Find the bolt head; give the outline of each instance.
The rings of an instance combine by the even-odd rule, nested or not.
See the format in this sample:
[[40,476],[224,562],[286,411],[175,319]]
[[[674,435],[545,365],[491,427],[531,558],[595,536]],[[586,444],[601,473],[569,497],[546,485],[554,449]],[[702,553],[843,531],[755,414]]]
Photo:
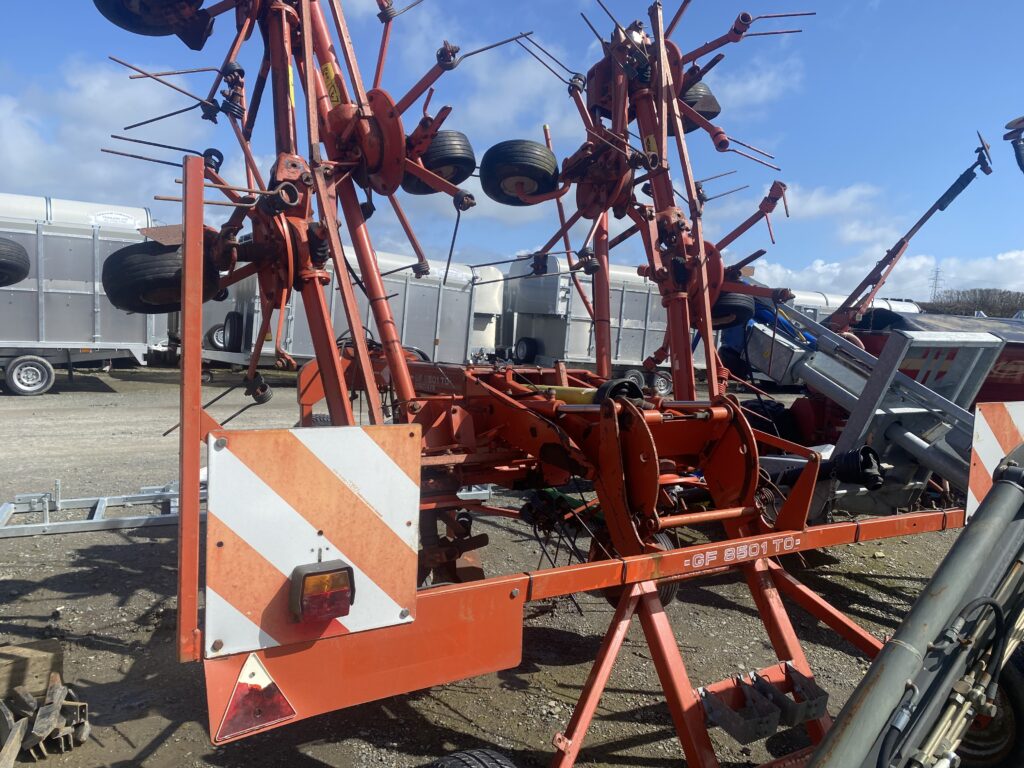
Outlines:
[[401,619],[407,619],[410,615],[411,612],[407,608],[403,608],[400,610],[399,617]]
[[217,438],[214,443],[214,449],[218,451],[222,450],[227,447],[227,439],[222,437],[223,438]]

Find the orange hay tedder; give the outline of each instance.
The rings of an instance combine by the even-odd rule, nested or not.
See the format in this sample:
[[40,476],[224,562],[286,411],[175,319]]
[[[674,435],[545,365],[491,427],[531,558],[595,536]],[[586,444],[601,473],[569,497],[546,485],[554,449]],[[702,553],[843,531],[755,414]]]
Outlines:
[[[381,82],[397,8],[378,0],[383,31],[371,88],[363,83],[340,0],[222,0],[202,9],[203,0],[94,0],[105,16],[130,32],[177,35],[194,50],[205,46],[215,20],[237,30],[207,96],[189,96],[205,118],[227,120],[245,157],[245,184],[231,185],[218,173],[223,156],[214,150],[183,159],[183,226],[147,231],[153,241],[115,253],[104,265],[104,286],[116,305],[138,312],[182,312],[181,463],[177,650],[182,661],[204,664],[211,736],[219,744],[345,707],[519,665],[525,603],[596,590],[621,594],[593,668],[566,729],[554,737],[554,766],[573,766],[633,616],[639,619],[689,766],[718,766],[708,728],[719,727],[743,742],[767,737],[781,726],[805,725],[813,744],[828,732],[827,694],[818,687],[782,599],[784,595],[872,658],[883,644],[784,570],[777,555],[963,526],[962,508],[936,509],[809,526],[808,515],[821,464],[818,453],[752,427],[726,386],[730,378],[711,343],[704,345],[706,386],[698,390],[691,339],[738,320],[755,295],[783,301],[787,292],[740,283],[740,270],[723,264],[721,249],[774,210],[786,187],[777,181],[759,210],[716,246],[702,235],[703,193],[688,160],[687,135],[706,133],[718,151],[765,156],[712,123],[720,108],[702,78],[720,59],[715,50],[761,32],[749,31],[760,18],[741,12],[723,36],[685,54],[671,38],[690,0],[666,24],[661,4],[600,40],[604,56],[584,76],[567,70],[568,95],[578,110],[585,141],[559,165],[547,143],[509,140],[489,149],[479,167],[485,193],[510,206],[556,201],[562,226],[532,258],[532,274],[547,274],[547,255],[580,220],[591,225],[570,266],[593,276],[592,311],[599,370],[435,363],[403,347],[372,244],[361,193],[387,196],[408,236],[418,275],[429,268],[397,195],[401,191],[450,195],[458,217],[473,208],[474,196],[460,186],[478,166],[465,135],[441,129],[453,110],[428,111],[432,85],[471,55],[445,41],[429,71],[404,95],[389,94]],[[317,357],[299,372],[300,428],[276,430],[225,430],[203,407],[200,391],[202,303],[250,274],[259,276],[263,339],[293,292],[302,299]],[[743,573],[779,663],[695,690],[661,600],[676,581],[728,570]],[[668,318],[668,334],[650,366],[669,360],[674,392],[663,398],[629,380],[610,380],[609,215],[631,221],[624,235],[642,244],[641,271],[657,284]],[[592,540],[588,559],[561,567],[485,576],[477,553],[488,537],[472,534],[472,518],[488,515],[577,526]],[[575,506],[520,511],[459,498],[459,489],[481,483],[521,492],[573,485],[591,486],[596,496]],[[271,102],[277,156],[269,170],[258,168],[250,141],[259,106]],[[803,468],[784,495],[759,464],[764,452],[800,457]],[[718,540],[677,548],[674,529],[718,521]],[[207,191],[221,193],[235,210],[219,229],[203,225]],[[243,44],[265,45],[261,68],[253,81],[236,61]],[[272,393],[257,371],[257,348],[245,380],[248,396],[265,403]],[[334,328],[324,300],[328,290],[339,290],[348,328]],[[209,448],[205,539],[200,523],[201,446]],[[378,341],[368,341],[355,293],[365,291]],[[555,67],[559,64],[525,32],[509,39]],[[324,400],[333,427],[312,429],[313,406]],[[364,398],[369,424],[358,423],[351,402]],[[813,748],[774,763],[799,766]],[[576,211],[566,216],[561,204],[575,194]],[[131,68],[165,84],[168,75]],[[279,349],[279,367],[296,365]]]

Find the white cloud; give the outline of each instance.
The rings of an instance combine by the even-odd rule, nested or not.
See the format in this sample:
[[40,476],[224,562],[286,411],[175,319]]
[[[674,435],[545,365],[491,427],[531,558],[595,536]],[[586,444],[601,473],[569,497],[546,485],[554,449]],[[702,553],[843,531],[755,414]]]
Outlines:
[[892,244],[902,234],[894,227],[885,223],[869,222],[858,219],[851,219],[841,223],[838,232],[840,240],[845,243],[858,244],[864,243],[869,244]]
[[789,185],[787,191],[787,199],[791,217],[798,219],[805,219],[862,213],[870,207],[882,191],[877,187],[866,183],[856,183],[833,190],[823,187],[818,187],[807,189],[797,184]]
[[707,81],[721,105],[724,115],[744,117],[757,115],[764,107],[789,94],[799,92],[803,84],[804,66],[802,59],[794,54],[785,59],[777,61],[760,58],[755,59],[751,66],[740,71],[721,72],[717,69],[708,74]]
[[[905,297],[921,300],[929,298],[933,272],[938,266],[943,287],[968,288],[999,288],[1024,291],[1024,250],[1015,250],[990,256],[961,259],[949,258],[939,260],[930,255],[910,255],[902,257],[879,294],[883,296]],[[800,290],[814,290],[835,294],[845,294],[852,290],[869,271],[881,253],[864,253],[859,257],[841,262],[818,259],[803,268],[794,269],[766,259],[757,262],[755,278],[770,285]]]

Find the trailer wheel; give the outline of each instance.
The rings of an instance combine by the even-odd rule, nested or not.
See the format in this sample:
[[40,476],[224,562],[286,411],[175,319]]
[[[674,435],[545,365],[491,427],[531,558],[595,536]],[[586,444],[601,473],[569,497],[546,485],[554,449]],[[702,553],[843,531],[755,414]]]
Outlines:
[[28,276],[30,269],[30,262],[28,254],[25,248],[15,241],[5,238],[0,238],[0,287],[10,286],[22,281]]
[[244,322],[242,314],[236,311],[231,311],[226,314],[224,321],[224,331],[223,338],[225,350],[231,352],[241,352],[243,345],[243,328]]
[[533,141],[521,140],[512,140],[499,143],[487,150],[480,163],[480,179],[483,190],[492,200],[510,206],[529,205],[518,197],[517,187],[520,183],[525,194],[544,194],[555,189],[558,182],[558,165],[554,154],[544,145]]
[[[476,168],[475,154],[467,136],[461,132],[449,130],[442,130],[437,132],[429,147],[420,158],[424,167],[456,186],[468,179]],[[425,195],[437,193],[435,189],[411,174],[406,173],[401,184],[403,191],[415,195]]]
[[531,337],[522,337],[516,343],[513,351],[515,362],[520,363],[530,363],[534,361],[539,351],[539,346],[537,340]]
[[24,396],[34,396],[41,395],[50,390],[55,381],[55,372],[50,362],[40,356],[26,355],[13,359],[7,366],[5,372],[5,382],[8,389],[14,394]]
[[672,396],[673,392],[673,383],[671,374],[666,371],[657,370],[651,373],[651,385],[656,395],[663,398]]
[[755,310],[755,303],[753,297],[745,294],[731,293],[721,293],[712,308],[712,325],[714,329],[724,329],[744,325],[753,318]]
[[1017,768],[1024,764],[1024,667],[1024,656],[1019,650],[1011,658],[1002,672],[996,701],[997,709],[994,717],[976,720],[966,735],[957,753],[961,760],[961,768]]
[[102,15],[117,26],[133,33],[150,36],[164,36],[174,34],[186,21],[192,17],[202,4],[204,0],[137,0],[130,2],[126,0],[94,0],[95,5]]
[[647,378],[643,371],[636,369],[628,369],[622,374],[621,378],[634,382],[641,390],[647,386]]
[[[108,298],[115,307],[124,311],[145,314],[161,314],[178,311],[181,307],[181,283],[182,255],[178,246],[164,246],[152,240],[131,245],[113,252],[103,263],[102,282]],[[204,265],[203,301],[209,301],[219,290],[219,277],[215,267],[208,263]]]
[[454,753],[438,759],[431,763],[430,768],[517,768],[514,764],[504,755],[489,749],[474,749]]
[[204,339],[206,347],[220,352],[226,350],[225,337],[225,326],[223,323],[214,326],[209,329]]
[[[662,606],[668,606],[675,600],[679,587],[679,581],[657,583],[657,592]],[[667,551],[677,548],[678,544],[668,532],[660,532],[654,535],[654,542]],[[622,587],[612,587],[602,590],[602,594],[612,607],[617,607],[622,594]],[[607,542],[603,542],[603,546],[596,546],[592,543],[591,560],[607,559],[603,549],[612,550]]]

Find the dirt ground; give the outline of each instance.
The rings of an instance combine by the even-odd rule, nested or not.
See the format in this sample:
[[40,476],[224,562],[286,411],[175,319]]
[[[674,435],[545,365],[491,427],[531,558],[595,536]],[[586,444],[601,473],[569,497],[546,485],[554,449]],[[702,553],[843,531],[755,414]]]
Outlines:
[[[0,643],[55,637],[64,643],[66,677],[90,705],[94,726],[91,742],[49,763],[70,768],[101,766],[287,766],[291,768],[334,766],[422,766],[450,751],[494,745],[521,767],[547,765],[552,735],[565,726],[613,611],[603,599],[589,595],[528,604],[522,664],[518,668],[321,716],[219,749],[209,744],[201,667],[175,663],[173,649],[176,550],[171,528],[157,528],[0,540]],[[0,503],[17,494],[49,490],[59,478],[65,497],[119,494],[176,479],[178,437],[160,435],[177,421],[176,372],[142,369],[78,375],[72,385],[62,380],[50,394],[33,399],[0,395]],[[952,541],[952,532],[836,549],[820,557],[800,577],[878,636],[891,632]],[[583,766],[681,765],[681,755],[642,634],[634,624],[578,763]],[[694,686],[775,662],[745,586],[732,574],[684,583],[669,611]],[[836,713],[866,668],[852,648],[792,606],[792,615],[820,684],[831,693],[829,711]],[[483,561],[492,574],[535,568],[542,553],[528,530],[508,521],[481,520],[477,525],[492,536]],[[808,743],[802,730],[793,730],[745,748],[718,731],[713,734],[723,766],[752,766]],[[291,426],[295,419],[294,387],[282,381],[272,402],[242,412],[233,427]],[[222,420],[246,403],[237,390],[211,408]],[[234,382],[234,376],[224,372],[203,392],[208,400]],[[516,497],[498,501],[518,506]]]

